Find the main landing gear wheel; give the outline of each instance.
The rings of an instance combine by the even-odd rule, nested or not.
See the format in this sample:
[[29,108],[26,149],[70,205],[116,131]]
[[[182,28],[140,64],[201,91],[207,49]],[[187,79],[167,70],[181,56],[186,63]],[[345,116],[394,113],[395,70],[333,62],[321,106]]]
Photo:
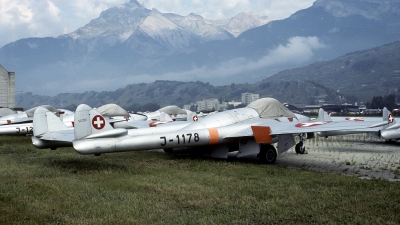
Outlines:
[[296,144],[295,149],[296,153],[299,154],[306,154],[305,146],[304,145],[302,141],[300,141],[300,142]]
[[260,160],[262,163],[271,164],[275,163],[275,162],[277,158],[277,153],[275,148],[271,145],[267,145],[269,144],[265,145],[261,145],[260,148],[260,152],[258,156]]

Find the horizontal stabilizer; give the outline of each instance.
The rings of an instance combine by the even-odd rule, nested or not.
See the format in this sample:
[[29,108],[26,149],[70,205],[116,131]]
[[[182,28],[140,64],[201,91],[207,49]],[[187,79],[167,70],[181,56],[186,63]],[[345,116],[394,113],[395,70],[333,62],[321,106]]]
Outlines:
[[388,121],[385,121],[381,122],[374,124],[368,127],[371,128],[378,127],[386,125],[390,124],[389,123]]
[[85,139],[100,138],[107,138],[120,136],[125,135],[129,132],[125,129],[121,128],[116,128],[118,129],[109,130],[99,133],[94,133],[85,137]]
[[53,141],[72,142],[74,139],[74,129],[72,128],[68,128],[68,129],[56,131],[54,132],[49,132],[39,136],[41,140],[52,141]]

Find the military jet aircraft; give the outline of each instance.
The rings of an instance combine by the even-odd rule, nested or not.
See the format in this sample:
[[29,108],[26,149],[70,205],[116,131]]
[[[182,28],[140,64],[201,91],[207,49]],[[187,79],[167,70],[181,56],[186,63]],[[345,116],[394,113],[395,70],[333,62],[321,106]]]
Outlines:
[[397,129],[400,128],[400,124],[397,125],[392,113],[385,107],[382,111],[382,118],[374,117],[370,117],[366,118],[360,117],[353,118],[351,117],[341,118],[334,117],[333,119],[336,121],[367,121],[375,123],[366,128],[360,129],[351,129],[331,131],[317,132],[317,135],[321,137],[325,137],[341,135],[353,134],[364,133],[368,133],[369,136],[379,139],[384,139],[388,141],[400,139],[400,130]]
[[[23,111],[16,111],[8,110],[7,113],[0,117],[0,125],[20,124],[21,123],[31,123],[33,119],[33,114],[37,107],[35,107],[28,110],[21,112]],[[55,108],[49,105],[44,105],[40,107],[44,107],[51,111],[55,112],[56,114],[57,110]]]
[[[3,119],[4,124],[0,125],[0,135],[29,135],[33,133],[33,124],[32,122],[34,113],[39,106],[31,109],[24,112],[20,112],[21,115],[15,116],[18,114],[10,114],[1,118],[7,118],[8,121],[5,123]],[[50,106],[46,105],[44,106],[40,106],[40,108],[44,108],[51,113],[56,117],[59,116],[59,120],[62,120],[66,126],[72,127],[74,117],[72,112],[67,110],[61,109],[56,109]]]
[[[115,104],[109,104],[95,109],[112,127],[122,129],[133,129],[129,132],[133,135],[153,133],[155,127],[159,128],[160,127],[168,128],[168,130],[180,129],[192,122],[198,120],[196,113],[189,114],[188,112],[186,121],[175,121],[168,115],[162,112],[158,115],[158,121],[148,120],[144,120],[140,115],[132,119],[126,115],[130,114]],[[59,147],[72,147],[72,142],[75,138],[74,133],[74,128],[71,126],[66,126],[56,115],[45,108],[39,107],[35,112],[33,118],[33,131],[32,142],[34,146],[41,149],[46,148],[55,149]],[[140,128],[140,132],[136,130]]]
[[[221,158],[227,158],[228,152],[237,151],[237,158],[249,155],[258,155],[261,161],[267,163],[274,163],[278,155],[295,145],[294,135],[306,133],[311,137],[313,132],[364,128],[372,124],[371,122],[338,122],[324,119],[329,116],[321,109],[318,121],[310,121],[308,117],[294,114],[275,99],[266,98],[257,100],[245,108],[229,110],[212,114],[198,122],[190,124],[180,129],[154,129],[152,133],[140,134],[141,129],[136,129],[137,135],[132,135],[131,130],[121,129],[115,129],[96,111],[84,104],[78,106],[74,121],[75,125],[73,146],[78,153],[99,155],[106,153],[141,150],[162,149],[169,149],[188,147],[201,147],[208,150],[212,157]],[[303,148],[304,138],[301,134],[301,139],[297,148]],[[272,145],[277,142],[277,149]]]

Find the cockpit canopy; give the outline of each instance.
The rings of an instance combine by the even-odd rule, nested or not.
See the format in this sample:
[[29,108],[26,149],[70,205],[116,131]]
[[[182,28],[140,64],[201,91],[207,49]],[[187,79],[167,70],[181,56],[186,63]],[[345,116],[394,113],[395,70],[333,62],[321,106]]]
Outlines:
[[277,119],[281,117],[297,118],[296,115],[287,108],[281,103],[277,100],[273,98],[261,98],[251,103],[246,107],[251,108],[253,108],[260,116],[260,118],[271,119]]

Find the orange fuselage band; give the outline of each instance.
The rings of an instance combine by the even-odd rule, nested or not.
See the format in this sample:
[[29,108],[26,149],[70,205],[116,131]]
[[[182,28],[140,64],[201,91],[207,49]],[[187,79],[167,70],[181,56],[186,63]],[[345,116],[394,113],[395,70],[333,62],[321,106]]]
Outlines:
[[219,140],[219,134],[217,129],[215,128],[208,128],[209,133],[210,137],[209,144],[217,144]]

